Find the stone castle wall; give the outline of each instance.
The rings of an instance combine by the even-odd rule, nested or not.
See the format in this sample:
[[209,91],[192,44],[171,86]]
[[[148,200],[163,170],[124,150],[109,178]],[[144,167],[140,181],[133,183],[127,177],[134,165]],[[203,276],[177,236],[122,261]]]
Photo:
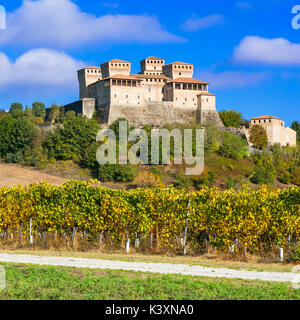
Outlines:
[[160,127],[167,124],[185,124],[191,122],[197,123],[198,115],[197,117],[198,112],[197,109],[193,109],[189,108],[184,109],[174,108],[172,103],[162,102],[157,103],[149,102],[144,106],[140,106],[126,105],[128,106],[120,105],[112,105],[104,110],[101,118],[103,123],[111,124],[118,119],[123,118],[127,119],[129,123],[137,127],[144,125],[148,125],[152,127]]

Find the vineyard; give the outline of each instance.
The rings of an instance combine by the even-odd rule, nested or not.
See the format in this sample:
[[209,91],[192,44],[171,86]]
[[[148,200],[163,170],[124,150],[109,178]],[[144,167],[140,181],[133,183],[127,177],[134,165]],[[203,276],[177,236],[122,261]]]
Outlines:
[[73,248],[75,244],[103,249],[111,246],[117,248],[125,248],[125,242],[129,240],[133,248],[149,252],[153,250],[181,250],[187,221],[187,247],[194,252],[204,252],[215,251],[235,254],[258,253],[262,254],[282,248],[291,254],[296,254],[300,232],[300,187],[295,187],[282,190],[269,190],[265,187],[255,191],[244,189],[238,193],[233,190],[221,191],[215,188],[205,188],[201,191],[190,193],[170,187],[166,189],[157,189],[113,190],[101,187],[96,181],[84,182],[70,181],[60,186],[55,186],[44,182],[28,186],[0,187],[0,242],[3,246],[14,243],[19,247],[39,244],[45,247],[63,245]]

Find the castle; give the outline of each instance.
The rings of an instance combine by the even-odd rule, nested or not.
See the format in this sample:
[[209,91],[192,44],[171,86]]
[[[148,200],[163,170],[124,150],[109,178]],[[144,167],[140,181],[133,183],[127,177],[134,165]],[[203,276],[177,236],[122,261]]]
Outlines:
[[223,124],[216,110],[216,96],[208,91],[208,83],[193,78],[194,68],[192,64],[181,62],[166,64],[164,59],[149,57],[141,61],[141,71],[137,74],[131,74],[131,62],[115,59],[104,63],[99,67],[88,67],[78,71],[79,91],[80,100],[63,107],[65,112],[72,110],[91,118],[96,109],[100,123],[110,124],[119,118],[126,118],[130,124],[137,126],[148,125],[158,127],[166,124],[177,123],[182,124],[190,122],[201,123],[208,121],[212,121],[222,128]]
[[297,144],[297,132],[290,128],[285,126],[285,123],[279,118],[273,116],[267,115],[263,115],[263,116],[252,118],[250,124],[250,128],[254,125],[258,125],[262,126],[265,130],[268,138],[268,143],[271,145],[278,143],[282,146],[286,146],[295,147]]

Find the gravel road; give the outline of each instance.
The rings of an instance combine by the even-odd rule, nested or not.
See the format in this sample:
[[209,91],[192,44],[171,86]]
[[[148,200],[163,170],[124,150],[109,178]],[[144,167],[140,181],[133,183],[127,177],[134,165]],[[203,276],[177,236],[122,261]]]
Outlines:
[[294,284],[300,284],[300,273],[284,272],[265,272],[255,271],[239,270],[223,268],[214,268],[198,266],[193,266],[181,264],[153,263],[130,262],[122,261],[115,261],[96,259],[75,258],[69,257],[52,257],[16,254],[0,254],[0,262],[5,262],[42,265],[60,266],[82,268],[117,270],[123,270],[139,272],[146,272],[162,274],[176,274],[197,276],[219,278],[239,279],[250,280],[256,280],[278,282],[290,282]]

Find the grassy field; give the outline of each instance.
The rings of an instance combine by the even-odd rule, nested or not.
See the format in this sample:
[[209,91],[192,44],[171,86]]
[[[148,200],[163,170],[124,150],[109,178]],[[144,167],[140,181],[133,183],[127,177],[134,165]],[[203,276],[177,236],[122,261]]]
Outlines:
[[90,300],[156,300],[230,300],[300,300],[300,290],[295,290],[289,284],[261,282],[255,281],[227,280],[174,275],[160,275],[118,271],[91,270],[60,267],[50,267],[29,265],[1,264],[5,266],[7,278],[7,289],[0,292],[0,300],[69,300],[73,299]]

